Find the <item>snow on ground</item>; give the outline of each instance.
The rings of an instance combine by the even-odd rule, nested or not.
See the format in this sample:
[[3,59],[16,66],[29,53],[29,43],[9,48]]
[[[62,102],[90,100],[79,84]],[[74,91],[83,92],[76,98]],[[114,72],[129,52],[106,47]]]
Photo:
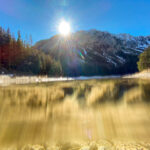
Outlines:
[[123,78],[137,78],[146,79],[150,79],[150,70],[147,70],[137,73],[123,76]]
[[45,77],[31,76],[27,76],[15,77],[11,77],[8,75],[1,75],[0,78],[0,85],[4,85],[17,84],[22,84],[37,83],[47,82],[58,81],[66,81],[73,80],[73,78],[63,77],[55,78],[57,77]]
[[50,82],[65,81],[82,80],[99,79],[104,79],[121,78],[137,78],[146,79],[150,79],[150,70],[145,70],[145,71],[133,74],[121,76],[117,75],[107,76],[92,76],[88,77],[88,76],[70,77],[48,77],[44,76],[46,77],[38,76],[25,76],[15,77],[8,75],[0,75],[0,86],[5,86],[13,84],[21,84],[38,83]]
[[80,80],[98,79],[113,78],[117,78],[121,76],[93,76],[89,77],[85,76],[73,77],[44,77],[32,76],[28,76],[14,77],[7,75],[0,75],[0,86],[5,86],[13,84],[22,84],[37,83],[49,82],[64,81]]

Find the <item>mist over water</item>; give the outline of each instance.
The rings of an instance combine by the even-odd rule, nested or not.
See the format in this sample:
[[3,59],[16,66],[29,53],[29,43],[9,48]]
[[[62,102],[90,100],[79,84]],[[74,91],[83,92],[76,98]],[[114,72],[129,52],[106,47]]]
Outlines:
[[29,144],[38,144],[46,147],[50,147],[53,145],[65,150],[70,149],[78,149],[89,144],[86,144],[93,141],[101,146],[105,146],[108,148],[114,146],[116,141],[128,141],[149,142],[150,136],[150,80],[126,79],[104,79],[98,80],[57,82],[23,85],[13,85],[4,87],[0,87],[0,146],[9,146],[22,147]]

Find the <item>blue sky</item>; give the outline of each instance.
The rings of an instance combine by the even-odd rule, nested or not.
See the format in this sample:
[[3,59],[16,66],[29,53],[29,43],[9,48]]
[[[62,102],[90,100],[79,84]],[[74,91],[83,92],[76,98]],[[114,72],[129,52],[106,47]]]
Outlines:
[[11,32],[17,33],[18,30],[20,30],[22,35],[22,39],[26,39],[26,35],[32,35],[34,43],[39,40],[49,38],[54,35],[58,33],[58,25],[62,18],[71,23],[71,27],[73,32],[80,30],[85,30],[94,29],[111,32],[112,33],[128,33],[136,36],[141,35],[150,35],[150,0],[0,0],[0,25],[4,28],[10,28]]

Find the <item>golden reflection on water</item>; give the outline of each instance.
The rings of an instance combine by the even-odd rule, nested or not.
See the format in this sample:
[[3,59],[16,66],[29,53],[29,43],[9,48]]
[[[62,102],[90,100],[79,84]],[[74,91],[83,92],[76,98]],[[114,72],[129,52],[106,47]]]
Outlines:
[[14,85],[0,88],[0,144],[1,146],[12,145],[17,145],[17,146],[29,144],[39,144],[68,142],[76,141],[80,143],[91,141],[98,141],[103,139],[111,141],[117,140],[146,141],[150,142],[150,106],[148,101],[150,93],[150,81],[140,80],[115,79],[113,80],[100,80],[78,81],[50,83],[43,84],[21,85]]

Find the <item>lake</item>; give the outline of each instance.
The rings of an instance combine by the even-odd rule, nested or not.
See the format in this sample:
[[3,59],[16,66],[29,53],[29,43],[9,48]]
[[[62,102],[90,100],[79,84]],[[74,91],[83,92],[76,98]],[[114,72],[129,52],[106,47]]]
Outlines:
[[113,78],[114,79],[99,79],[83,80],[65,81],[53,82],[39,83],[20,85],[12,85],[0,87],[0,145],[2,148],[32,150],[30,149],[50,149],[69,150],[73,149],[94,150],[131,148],[148,149],[150,148],[150,80]]

